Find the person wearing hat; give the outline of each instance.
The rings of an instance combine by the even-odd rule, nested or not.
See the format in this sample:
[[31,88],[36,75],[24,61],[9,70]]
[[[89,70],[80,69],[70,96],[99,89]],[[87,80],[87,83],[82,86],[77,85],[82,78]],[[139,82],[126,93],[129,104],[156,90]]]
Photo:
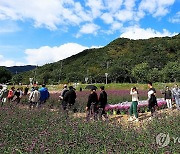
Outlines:
[[[66,92],[63,98],[63,110],[67,111],[66,112],[66,116],[68,116],[68,109],[69,109],[73,108],[71,107],[74,106],[75,102],[77,96],[76,95],[75,89],[71,86],[69,86],[69,91]],[[74,107],[73,111],[75,112],[76,109]]]
[[99,113],[99,119],[102,120],[102,114],[104,116],[106,120],[108,119],[107,114],[105,111],[105,107],[107,104],[107,94],[105,90],[105,88],[106,87],[102,86],[100,88],[101,93],[100,91],[99,100],[99,105],[98,103],[99,107],[98,111]]
[[93,115],[94,120],[97,120],[97,110],[98,100],[98,96],[96,92],[96,89],[94,88],[92,88],[91,91],[90,95],[89,95],[87,104],[86,109],[87,113],[86,115],[86,119],[88,122]]

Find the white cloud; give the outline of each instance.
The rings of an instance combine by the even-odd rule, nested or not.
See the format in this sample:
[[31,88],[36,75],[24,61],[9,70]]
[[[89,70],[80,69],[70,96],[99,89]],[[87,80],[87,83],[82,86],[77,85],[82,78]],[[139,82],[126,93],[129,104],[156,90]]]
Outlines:
[[66,58],[79,53],[86,49],[95,48],[100,48],[103,46],[93,46],[89,47],[80,45],[81,44],[73,43],[67,43],[62,45],[53,47],[45,46],[35,49],[26,49],[24,52],[25,56],[22,56],[20,60],[15,58],[7,57],[3,56],[3,54],[0,54],[0,66],[15,66],[32,65],[39,65],[39,66],[49,63],[55,62]]
[[90,34],[97,35],[97,31],[101,28],[97,25],[92,23],[88,23],[84,25],[83,25],[80,30],[78,34],[77,33],[76,37],[79,37],[83,34]]
[[137,11],[137,16],[136,20],[140,20],[142,18],[147,14],[144,13],[150,14],[154,17],[158,17],[165,16],[169,11],[169,7],[174,4],[175,0],[142,0],[139,5],[138,12]]
[[180,11],[178,12],[177,12],[175,16],[169,19],[170,22],[175,23],[180,23]]
[[118,11],[121,7],[123,3],[123,0],[104,0],[104,3],[106,8],[109,12],[114,13]]
[[75,2],[72,0],[44,0],[30,0],[26,1],[22,0],[18,0],[14,1],[10,0],[1,0],[0,3],[0,20],[4,19],[21,20],[31,19],[34,21],[34,25],[37,27],[45,26],[47,28],[53,30],[57,29],[57,26],[63,24],[73,24],[77,25],[82,22],[87,21],[91,21],[91,19],[87,13],[84,10],[79,2]]
[[91,13],[93,18],[95,18],[99,17],[102,13],[101,11],[104,9],[103,0],[87,0],[86,5],[88,7],[91,9]]
[[25,64],[21,62],[16,62],[13,60],[6,59],[3,55],[0,55],[0,66],[8,66],[6,67],[13,66],[21,66]]
[[38,65],[42,65],[48,63],[55,62],[66,58],[76,54],[84,50],[90,48],[85,46],[84,46],[74,43],[69,43],[62,45],[58,47],[56,46],[54,47],[44,46],[38,49],[27,49],[25,52],[27,56],[27,58],[26,59],[28,64]]
[[131,10],[122,10],[118,12],[115,16],[117,19],[123,22],[129,21],[133,19],[133,11]]
[[159,37],[172,36],[176,35],[178,33],[170,33],[168,30],[164,29],[163,28],[163,32],[159,32],[153,29],[149,28],[145,29],[139,27],[139,26],[136,26],[132,27],[124,28],[124,30],[122,34],[119,36],[122,38],[128,38],[136,40],[137,39],[146,39],[155,37]]
[[123,26],[123,24],[118,22],[114,22],[111,27],[112,32],[113,31],[120,30]]
[[[96,23],[101,23],[99,19],[104,21],[105,24],[110,24],[110,29],[108,30],[113,31],[111,28],[116,27],[118,21],[122,24],[132,25],[131,23],[139,21],[147,15],[150,15],[154,17],[160,17],[164,16],[169,13],[170,7],[174,4],[175,0],[143,0],[139,1],[135,0],[85,0],[83,1],[69,0],[11,0],[0,0],[0,21],[5,20],[11,20],[15,21],[20,20],[24,22],[27,21],[33,21],[34,27],[44,27],[51,30],[56,30],[65,26],[68,31],[69,26],[73,26],[80,27],[79,31],[76,37],[79,37],[83,34],[97,34],[97,31],[101,26]],[[172,20],[172,22],[176,22],[177,19]],[[101,32],[105,32],[104,31],[101,27],[101,31]]]
[[114,22],[112,14],[108,13],[104,13],[101,17],[106,24],[110,24]]

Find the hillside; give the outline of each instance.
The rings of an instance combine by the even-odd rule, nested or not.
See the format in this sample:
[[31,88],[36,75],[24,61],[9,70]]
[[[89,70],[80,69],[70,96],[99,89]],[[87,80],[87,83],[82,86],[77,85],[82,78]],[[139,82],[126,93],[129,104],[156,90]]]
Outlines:
[[25,65],[27,66],[19,66],[5,67],[13,74],[20,73],[32,70],[37,66],[29,65]]
[[64,60],[49,64],[39,67],[32,71],[27,72],[22,74],[22,82],[29,82],[29,77],[35,77],[39,83],[45,83],[54,84],[59,82],[84,82],[85,77],[88,77],[88,82],[105,82],[105,73],[108,72],[108,82],[145,82],[148,80],[155,82],[167,82],[180,81],[180,34],[173,37],[153,38],[145,40],[132,40],[123,38],[119,38],[113,41],[106,46],[102,48],[85,50],[78,54],[70,57]]

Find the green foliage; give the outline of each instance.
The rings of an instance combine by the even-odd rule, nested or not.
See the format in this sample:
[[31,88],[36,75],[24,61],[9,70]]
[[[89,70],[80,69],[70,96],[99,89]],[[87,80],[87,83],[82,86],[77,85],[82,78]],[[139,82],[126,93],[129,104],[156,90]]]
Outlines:
[[147,76],[150,70],[150,69],[147,63],[143,63],[136,65],[132,70],[132,74],[136,80],[140,83],[147,82],[147,78],[148,80]]
[[[106,46],[102,48],[96,49],[89,49],[82,52],[76,55],[74,55],[64,60],[49,64],[43,66],[36,69],[36,80],[40,83],[45,82],[49,83],[78,82],[84,82],[84,78],[87,77],[89,78],[89,83],[94,82],[98,82],[100,83],[105,82],[105,77],[104,73],[108,72],[108,82],[145,82],[148,80],[152,80],[152,82],[162,82],[164,81],[169,82],[174,81],[174,77],[178,81],[180,81],[177,75],[179,68],[179,64],[177,69],[173,68],[170,75],[164,72],[169,72],[170,62],[175,62],[180,63],[180,34],[173,37],[153,38],[146,40],[132,40],[123,38],[119,38],[113,41]],[[23,77],[22,81],[24,82],[28,81],[29,77],[34,77],[34,71],[28,71],[30,72],[23,73]],[[138,70],[140,71],[138,74]]]
[[0,66],[0,83],[6,83],[11,79],[12,75],[9,70],[8,70],[4,67]]
[[176,81],[180,81],[180,63],[178,62],[171,62],[167,63],[167,64],[162,71],[163,75],[163,79],[165,82],[169,81],[173,82]]

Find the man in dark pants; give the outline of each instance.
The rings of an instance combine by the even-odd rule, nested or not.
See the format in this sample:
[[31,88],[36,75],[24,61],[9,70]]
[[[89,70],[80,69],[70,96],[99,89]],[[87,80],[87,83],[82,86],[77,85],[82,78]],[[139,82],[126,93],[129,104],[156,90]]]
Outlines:
[[[65,111],[66,115],[67,118],[68,116],[68,110],[72,108],[72,106],[74,106],[76,98],[76,94],[75,90],[71,85],[69,88],[69,91],[66,92],[63,98],[63,110]],[[73,110],[75,113],[75,108]]]
[[[155,106],[158,106],[156,96],[156,92],[155,88],[152,87],[152,83],[150,82],[148,82],[148,88],[149,86],[148,95],[148,107],[151,112],[151,116],[154,116],[155,108]],[[151,117],[150,118],[151,120]]]
[[61,91],[61,95],[59,96],[62,104],[63,110],[66,110],[66,102],[64,101],[64,97],[67,92],[69,91],[66,84],[65,83],[63,90]]
[[99,106],[98,113],[99,111],[98,115],[99,113],[99,119],[102,120],[102,114],[104,116],[106,120],[108,119],[107,114],[105,111],[105,107],[107,104],[107,94],[104,89],[104,86],[101,86],[100,89],[101,92],[99,96]]
[[96,89],[91,89],[91,92],[88,98],[88,101],[86,109],[87,113],[86,118],[87,121],[89,121],[92,115],[94,118],[94,120],[97,120],[97,110],[98,100],[98,96],[96,92]]

